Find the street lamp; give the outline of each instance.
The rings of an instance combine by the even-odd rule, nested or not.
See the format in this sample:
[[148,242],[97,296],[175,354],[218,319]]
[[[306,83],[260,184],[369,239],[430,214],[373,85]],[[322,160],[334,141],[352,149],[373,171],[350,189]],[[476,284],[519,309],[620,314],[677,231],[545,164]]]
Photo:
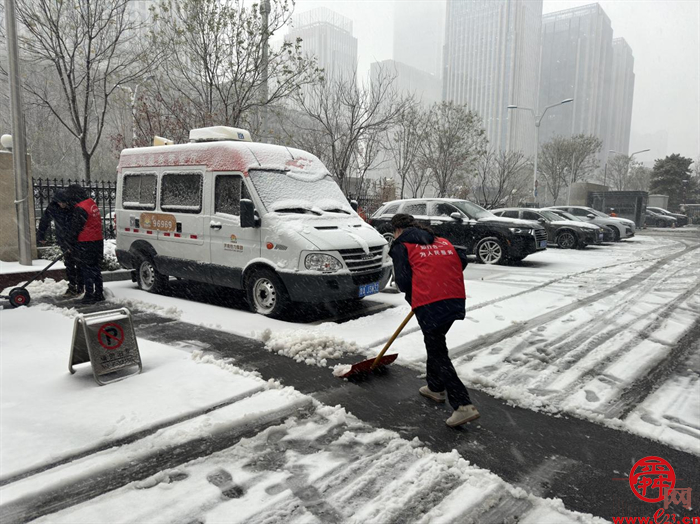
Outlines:
[[533,193],[533,200],[536,204],[537,194],[537,169],[539,145],[539,132],[541,121],[548,109],[571,102],[575,99],[569,98],[563,100],[560,102],[545,107],[541,114],[537,115],[533,109],[516,105],[508,105],[506,109],[520,109],[529,111],[533,115],[536,131],[536,145],[534,161]]
[[117,86],[128,91],[130,96],[130,101],[132,120],[132,142],[131,147],[136,147],[137,138],[136,125],[136,103],[138,90],[141,84],[153,78],[151,74],[142,79],[139,83],[137,83],[133,90],[127,85],[122,85],[120,84]]
[[[633,156],[637,154],[650,151],[650,149],[643,149],[645,150],[640,150],[632,153],[628,156],[629,160],[628,167],[628,173],[626,174],[629,174],[629,170],[631,166]],[[602,185],[606,185],[607,171],[607,156],[606,159],[604,174],[604,184]],[[611,149],[608,153],[614,153],[620,155],[625,155],[625,153],[619,152]]]

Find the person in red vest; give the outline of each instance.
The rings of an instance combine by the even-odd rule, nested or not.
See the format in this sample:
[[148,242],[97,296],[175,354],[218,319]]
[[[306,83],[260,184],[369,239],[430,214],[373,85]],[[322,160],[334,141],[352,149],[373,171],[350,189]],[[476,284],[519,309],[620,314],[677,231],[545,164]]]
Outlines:
[[88,196],[83,188],[73,184],[67,188],[66,195],[69,205],[73,208],[73,213],[70,230],[71,234],[70,244],[75,249],[82,273],[85,289],[85,295],[80,303],[87,304],[92,304],[106,300],[103,293],[103,283],[100,265],[103,255],[104,245],[102,231],[102,219],[96,202]]
[[435,236],[431,230],[417,223],[411,215],[397,214],[391,220],[395,238],[389,253],[393,261],[395,282],[412,308],[423,334],[427,353],[426,372],[427,385],[419,389],[420,394],[436,402],[443,402],[447,399],[455,412],[445,421],[449,427],[456,427],[480,418],[480,414],[471,401],[467,389],[458,376],[449,356],[445,336],[454,322],[465,318],[465,292],[463,271],[467,264],[466,250],[455,248],[448,240]]

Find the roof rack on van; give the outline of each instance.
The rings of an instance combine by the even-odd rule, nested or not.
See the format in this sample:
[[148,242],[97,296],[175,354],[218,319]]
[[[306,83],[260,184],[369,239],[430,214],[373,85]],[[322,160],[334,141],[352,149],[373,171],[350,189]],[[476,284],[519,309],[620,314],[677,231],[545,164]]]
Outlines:
[[189,137],[191,142],[231,141],[243,141],[252,142],[251,136],[248,130],[224,126],[213,126],[203,128],[191,129]]

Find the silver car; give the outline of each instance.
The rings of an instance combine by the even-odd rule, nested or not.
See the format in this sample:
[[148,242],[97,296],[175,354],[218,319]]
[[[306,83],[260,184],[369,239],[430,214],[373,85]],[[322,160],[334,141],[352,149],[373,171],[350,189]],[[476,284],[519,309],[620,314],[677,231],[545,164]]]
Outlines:
[[614,241],[620,241],[621,239],[630,238],[635,235],[635,223],[627,219],[617,217],[613,217],[589,207],[583,206],[551,206],[552,209],[560,209],[568,212],[582,220],[587,220],[597,225],[610,227],[613,231],[615,237]]

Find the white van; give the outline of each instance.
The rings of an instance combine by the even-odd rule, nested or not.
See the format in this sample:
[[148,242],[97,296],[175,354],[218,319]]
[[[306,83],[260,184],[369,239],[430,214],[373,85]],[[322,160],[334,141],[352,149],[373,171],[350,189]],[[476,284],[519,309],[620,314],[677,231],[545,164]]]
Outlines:
[[158,292],[165,286],[170,276],[246,290],[252,311],[279,318],[292,302],[327,302],[357,299],[379,292],[388,282],[392,265],[386,240],[357,215],[321,161],[310,153],[288,147],[251,142],[248,131],[224,127],[193,129],[188,144],[125,149],[120,155],[117,190],[117,257],[122,266],[134,270],[133,278],[143,290]]

